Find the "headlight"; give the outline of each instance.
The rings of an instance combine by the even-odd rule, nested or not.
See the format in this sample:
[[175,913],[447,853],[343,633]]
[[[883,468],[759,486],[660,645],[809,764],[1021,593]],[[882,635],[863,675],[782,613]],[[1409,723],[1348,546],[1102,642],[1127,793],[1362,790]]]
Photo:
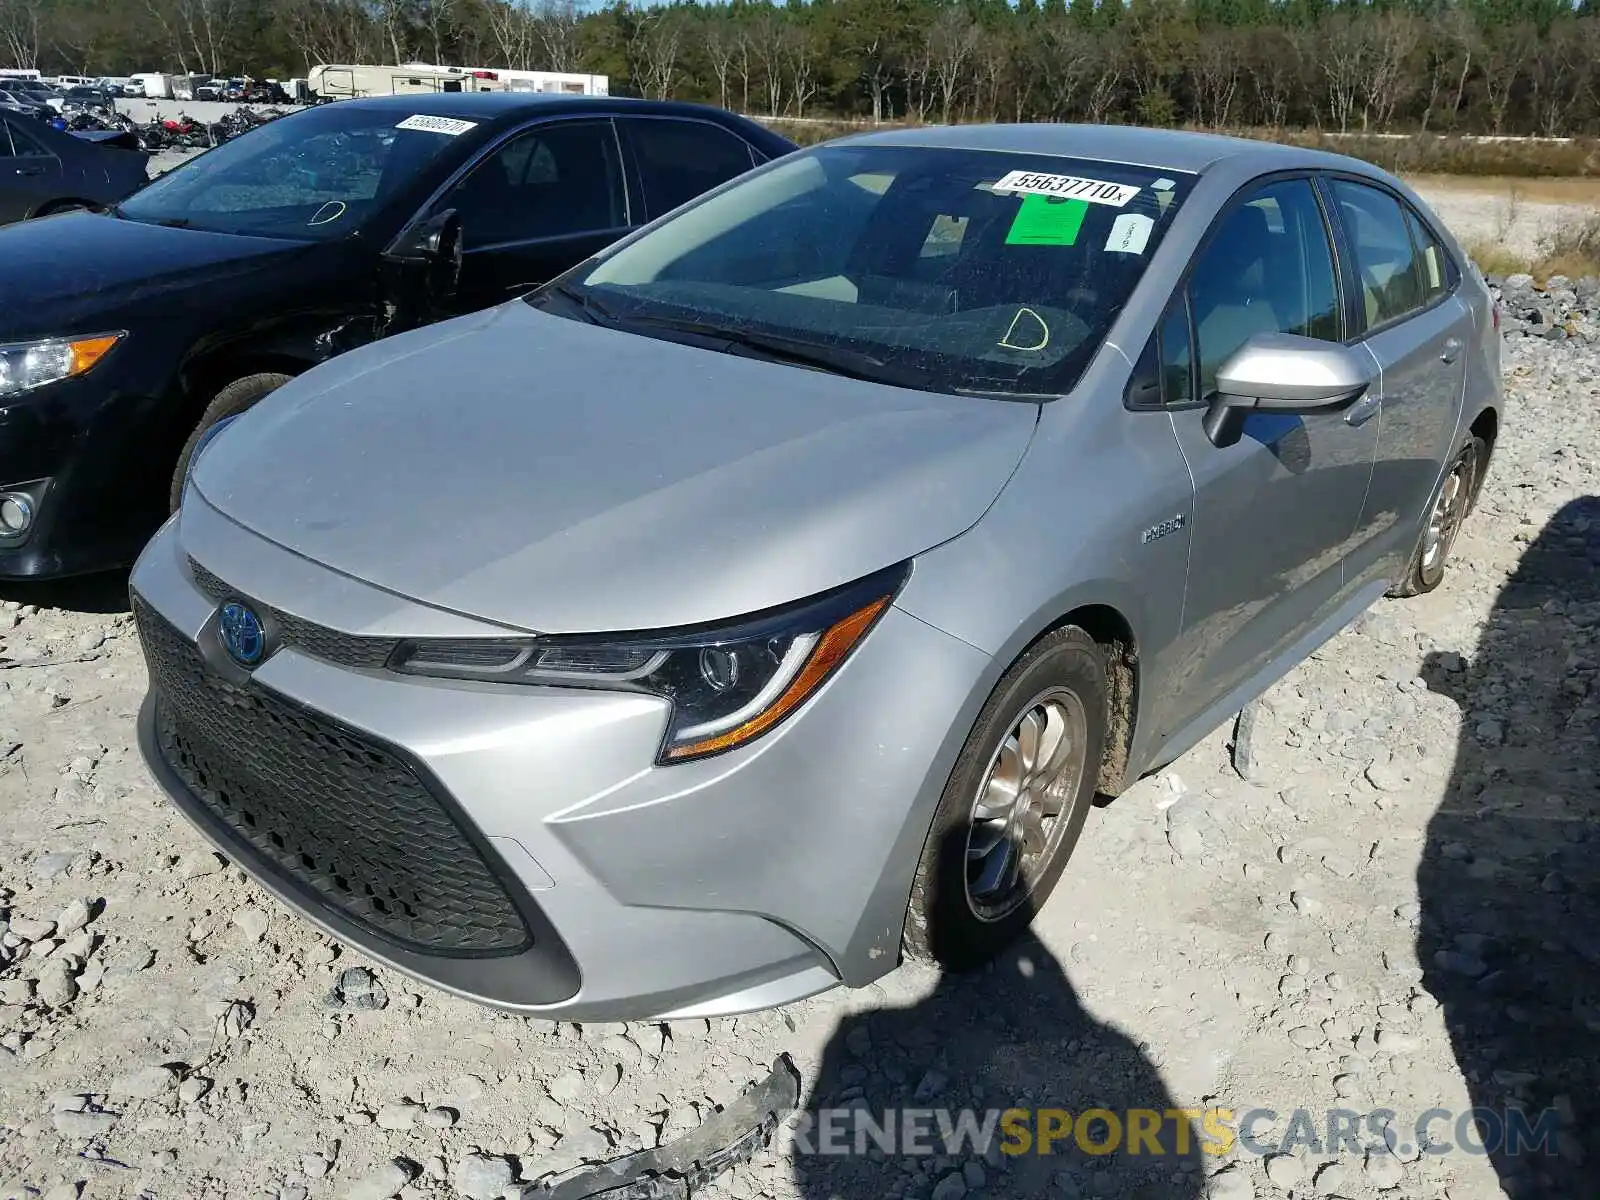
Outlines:
[[672,711],[657,762],[667,764],[724,752],[753,740],[778,725],[816,691],[876,623],[910,573],[906,563],[796,605],[721,628],[648,634],[557,636],[519,640],[431,640],[402,642],[391,660],[391,669],[410,674],[515,684],[645,692],[670,700]]
[[0,399],[89,372],[125,335],[122,331],[73,339],[48,339],[31,342],[0,345]]

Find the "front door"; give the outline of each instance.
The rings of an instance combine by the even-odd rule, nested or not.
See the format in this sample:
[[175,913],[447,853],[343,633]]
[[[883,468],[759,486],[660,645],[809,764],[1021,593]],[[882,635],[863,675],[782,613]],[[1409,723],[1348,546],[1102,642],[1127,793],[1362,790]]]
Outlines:
[[457,292],[449,307],[458,314],[493,306],[544,283],[618,239],[630,226],[629,203],[618,140],[610,119],[552,120],[521,132],[485,154],[433,207],[433,211],[456,209],[462,222],[463,266]]
[[1343,412],[1297,416],[1250,413],[1238,443],[1218,448],[1201,426],[1218,369],[1253,333],[1286,332],[1333,341],[1343,338],[1343,315],[1330,231],[1312,181],[1296,176],[1253,185],[1236,198],[1211,232],[1177,305],[1188,303],[1187,325],[1171,312],[1163,328],[1190,332],[1193,342],[1192,401],[1174,406],[1170,418],[1194,480],[1196,495],[1180,651],[1176,664],[1179,681],[1161,733],[1175,732],[1274,666],[1288,648],[1330,616],[1339,591],[1342,561],[1356,532],[1379,438],[1375,423],[1349,424]]
[[1379,435],[1377,460],[1360,524],[1360,543],[1347,562],[1345,589],[1351,593],[1376,580],[1394,581],[1405,571],[1421,534],[1421,523],[1457,438],[1463,410],[1467,351],[1475,338],[1471,311],[1455,293],[1461,283],[1446,252],[1409,205],[1387,190],[1337,177],[1328,182],[1355,268],[1357,318],[1362,321],[1362,341],[1381,371],[1380,387],[1372,399]]

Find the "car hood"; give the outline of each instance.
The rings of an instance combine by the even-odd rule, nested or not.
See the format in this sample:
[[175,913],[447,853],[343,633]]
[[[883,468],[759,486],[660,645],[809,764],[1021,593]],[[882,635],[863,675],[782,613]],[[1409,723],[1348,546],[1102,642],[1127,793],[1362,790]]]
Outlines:
[[[0,227],[0,295],[18,299],[0,308],[0,340],[83,332],[107,322],[120,328],[139,311],[123,311],[132,304],[148,309],[150,302],[176,294],[179,300],[194,303],[196,285],[233,279],[260,269],[269,260],[278,261],[303,256],[317,248],[306,243],[169,228],[94,213],[72,212]],[[238,303],[236,293],[226,302]]]
[[[516,303],[395,337],[340,357],[285,386],[240,418],[208,447],[195,468],[194,484],[208,503],[242,526],[298,554],[381,588],[442,608],[530,631],[550,633],[665,628],[758,612],[854,580],[959,535],[978,520],[1018,465],[1038,420],[1035,404],[933,394],[848,379],[571,321]],[[293,611],[293,596],[260,598]]]

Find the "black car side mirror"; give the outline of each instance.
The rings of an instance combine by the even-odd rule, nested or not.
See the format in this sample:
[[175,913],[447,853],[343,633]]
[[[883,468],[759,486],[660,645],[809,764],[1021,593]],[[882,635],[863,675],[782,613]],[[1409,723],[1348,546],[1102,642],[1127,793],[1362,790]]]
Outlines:
[[1286,333],[1259,333],[1251,336],[1217,371],[1216,389],[1202,423],[1210,441],[1220,448],[1238,443],[1246,414],[1254,410],[1294,416],[1340,411],[1354,403],[1371,387],[1374,368],[1371,360],[1358,350],[1337,343]]
[[436,303],[446,300],[454,293],[460,276],[463,256],[462,223],[457,210],[449,209],[438,213],[404,233],[384,254],[387,260],[404,268],[417,268],[425,280],[424,289],[430,301]]

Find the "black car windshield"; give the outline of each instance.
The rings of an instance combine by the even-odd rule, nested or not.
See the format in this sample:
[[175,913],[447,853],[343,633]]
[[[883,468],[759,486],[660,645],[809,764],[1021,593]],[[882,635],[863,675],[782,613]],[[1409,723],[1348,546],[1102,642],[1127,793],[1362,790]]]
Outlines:
[[1037,396],[1069,391],[1098,349],[1193,182],[1192,175],[1097,161],[997,151],[873,145],[814,147],[756,171],[634,241],[602,254],[590,268],[528,298],[533,304],[658,336],[724,334],[730,351],[763,353],[863,377],[947,392]]
[[210,231],[313,241],[331,241],[347,236],[445,154],[456,152],[478,126],[474,122],[437,117],[411,117],[395,110],[330,105],[277,119],[228,141],[159,177],[116,207],[116,214],[127,219]]

